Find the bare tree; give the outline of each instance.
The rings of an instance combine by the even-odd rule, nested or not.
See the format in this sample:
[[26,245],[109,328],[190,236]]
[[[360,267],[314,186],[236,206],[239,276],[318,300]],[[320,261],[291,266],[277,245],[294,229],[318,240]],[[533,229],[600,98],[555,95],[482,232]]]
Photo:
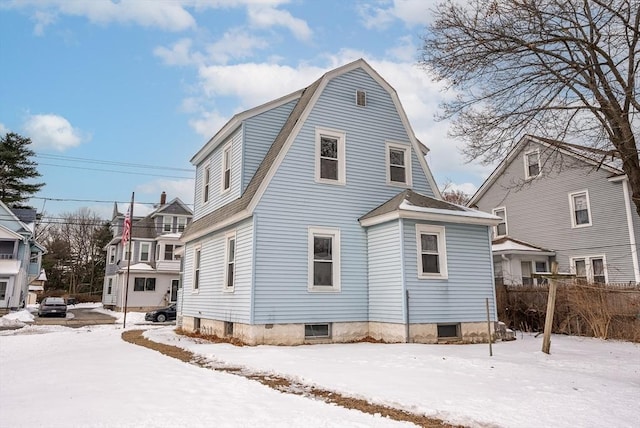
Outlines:
[[640,124],[637,76],[640,66],[640,0],[471,0],[463,6],[459,1],[447,0],[434,9],[434,21],[425,32],[421,63],[440,80],[447,82],[457,95],[455,99],[444,103],[441,118],[452,119],[451,135],[465,140],[464,154],[468,160],[479,159],[486,164],[503,157],[521,136],[528,133],[554,139],[571,141],[604,150],[604,154],[622,158],[622,167],[630,182],[633,200],[640,215],[640,166],[636,137]]
[[464,206],[470,199],[472,196],[459,189],[455,189],[452,180],[447,180],[442,187],[441,194],[444,200],[451,203]]

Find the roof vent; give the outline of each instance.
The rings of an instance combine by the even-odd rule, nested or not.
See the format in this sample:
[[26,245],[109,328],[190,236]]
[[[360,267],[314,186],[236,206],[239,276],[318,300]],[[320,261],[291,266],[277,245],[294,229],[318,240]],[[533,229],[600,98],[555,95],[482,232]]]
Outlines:
[[366,92],[361,90],[357,90],[356,93],[356,104],[359,106],[366,106]]

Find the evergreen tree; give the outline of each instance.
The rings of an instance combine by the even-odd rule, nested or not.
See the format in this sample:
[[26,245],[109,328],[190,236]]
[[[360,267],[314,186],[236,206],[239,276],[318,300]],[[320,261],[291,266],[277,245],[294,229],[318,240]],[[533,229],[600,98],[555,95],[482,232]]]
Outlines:
[[46,183],[27,183],[27,180],[42,176],[36,169],[37,163],[29,159],[36,154],[27,147],[31,142],[30,138],[23,137],[15,133],[10,132],[4,135],[0,140],[0,200],[9,206],[18,206],[43,187]]

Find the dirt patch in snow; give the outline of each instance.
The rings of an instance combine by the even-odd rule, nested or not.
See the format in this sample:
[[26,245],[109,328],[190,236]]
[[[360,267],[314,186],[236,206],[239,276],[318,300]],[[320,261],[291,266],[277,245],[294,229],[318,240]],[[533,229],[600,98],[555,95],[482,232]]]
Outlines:
[[171,345],[154,342],[143,336],[144,330],[129,330],[122,333],[123,340],[141,346],[158,351],[165,355],[205,368],[226,372],[254,380],[281,392],[305,396],[351,409],[374,415],[378,414],[394,420],[412,423],[424,428],[454,428],[459,426],[448,424],[440,420],[400,409],[369,402],[362,399],[346,396],[336,392],[301,383],[285,377],[253,371],[245,367],[238,367],[230,366],[222,362],[213,361],[199,357],[195,354],[187,350]]

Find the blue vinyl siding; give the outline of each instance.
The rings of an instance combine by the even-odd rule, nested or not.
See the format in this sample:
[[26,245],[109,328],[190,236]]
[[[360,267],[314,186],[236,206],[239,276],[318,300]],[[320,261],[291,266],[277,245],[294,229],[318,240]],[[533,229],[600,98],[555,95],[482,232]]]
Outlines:
[[[194,221],[238,198],[241,194],[241,174],[243,147],[242,148],[243,129],[240,125],[235,132],[221,144],[217,146],[213,152],[196,167],[195,199]],[[224,149],[230,142],[232,146],[231,173],[230,189],[222,194],[221,185],[222,179],[222,154]],[[203,200],[204,178],[204,172],[207,165],[210,165],[210,184],[209,201],[205,204]]]
[[[408,142],[409,138],[389,94],[363,70],[358,69],[339,76],[329,82],[289,150],[256,209],[257,225],[255,316],[255,323],[366,321],[368,317],[367,250],[366,232],[356,220],[403,190],[386,184],[386,141]],[[307,243],[309,226],[341,228],[341,291],[337,293],[315,293],[307,291],[308,264]],[[346,132],[346,186],[315,183],[315,127],[328,128]],[[432,195],[422,169],[414,158],[413,189],[423,194]],[[363,108],[355,105],[355,93],[357,89],[367,90],[367,106]],[[412,149],[413,158],[417,155]]]
[[298,100],[294,100],[281,106],[276,107],[266,112],[247,119],[244,124],[244,143],[242,181],[242,191],[244,191],[282,127]]
[[370,227],[367,232],[368,239],[369,311],[369,320],[376,322],[386,322],[399,323],[404,322],[403,276],[402,263],[401,225],[400,220]]
[[[183,293],[182,297],[183,315],[188,316],[246,323],[250,323],[253,245],[253,219],[248,219],[229,229],[210,235],[199,241],[191,241],[186,248],[183,281]],[[225,235],[234,229],[236,234],[235,286],[233,292],[224,291],[225,247]],[[201,263],[199,289],[198,293],[193,293],[194,261],[193,252],[198,245],[201,249]]]
[[406,286],[409,293],[409,317],[411,323],[479,322],[486,321],[486,298],[490,298],[490,308],[492,320],[496,320],[492,266],[492,258],[488,230],[488,226],[467,225],[447,223],[428,223],[445,227],[448,275],[448,279],[418,279],[418,268],[416,220],[405,220],[404,227],[405,253],[405,276]]

